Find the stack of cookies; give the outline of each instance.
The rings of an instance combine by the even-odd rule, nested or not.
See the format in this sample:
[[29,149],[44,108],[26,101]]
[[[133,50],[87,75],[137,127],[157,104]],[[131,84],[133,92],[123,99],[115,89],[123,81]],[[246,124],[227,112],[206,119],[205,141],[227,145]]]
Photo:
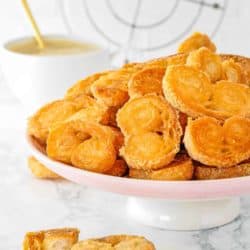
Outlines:
[[[37,147],[51,158],[68,164],[81,169],[109,175],[158,180],[176,180],[215,179],[244,176],[250,174],[250,59],[241,56],[225,55],[216,54],[216,47],[206,34],[195,33],[180,45],[177,54],[141,63],[129,63],[119,69],[98,73],[79,81],[70,88],[62,99],[51,102],[40,109],[28,121],[28,132]],[[55,178],[59,177],[32,159],[28,164],[37,177]]]

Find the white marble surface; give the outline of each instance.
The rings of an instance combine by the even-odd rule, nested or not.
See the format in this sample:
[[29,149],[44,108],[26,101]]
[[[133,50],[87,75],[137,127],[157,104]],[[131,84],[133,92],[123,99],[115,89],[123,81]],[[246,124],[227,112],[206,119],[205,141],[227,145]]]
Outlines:
[[245,250],[250,249],[250,215],[249,211],[250,205],[250,198],[246,197],[242,199],[242,212],[240,217],[231,223],[222,227],[203,231],[179,232],[167,231],[155,229],[140,225],[130,220],[126,215],[126,197],[96,190],[81,186],[65,181],[54,182],[34,179],[29,172],[26,165],[27,153],[24,138],[24,131],[25,119],[21,108],[18,102],[8,92],[1,82],[0,85],[0,115],[1,119],[0,126],[0,195],[1,199],[0,206],[0,249],[9,250],[16,250],[21,249],[21,242],[26,231],[48,228],[69,226],[81,228],[81,238],[121,233],[138,234],[144,235],[156,243],[157,249],[162,250],[177,250],[181,249],[190,250]]

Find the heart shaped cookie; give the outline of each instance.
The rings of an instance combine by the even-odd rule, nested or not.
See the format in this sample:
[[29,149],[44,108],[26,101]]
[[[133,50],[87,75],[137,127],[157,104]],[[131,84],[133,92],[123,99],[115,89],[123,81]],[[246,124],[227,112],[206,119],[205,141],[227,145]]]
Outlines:
[[214,117],[221,120],[224,120],[234,115],[239,115],[247,117],[250,117],[250,88],[244,84],[234,83],[227,81],[220,81],[214,84],[210,82],[210,81],[206,74],[192,67],[184,65],[169,66],[163,79],[163,90],[165,98],[176,108],[192,117],[205,116],[203,115]]
[[210,117],[204,117],[193,120],[189,119],[184,136],[184,144],[190,157],[206,165],[220,167],[231,167],[249,158],[250,158],[250,119],[237,116],[235,116],[228,119],[222,124],[214,118]]
[[166,165],[174,159],[175,155],[179,150],[180,142],[180,138],[182,134],[182,130],[178,118],[177,112],[167,103],[163,97],[151,94],[132,99],[123,106],[117,113],[117,123],[125,137],[125,143],[120,152],[130,167],[138,169],[158,169]]
[[111,170],[111,169],[115,163],[122,138],[122,134],[110,127],[98,124],[98,123],[78,119],[73,120],[71,119],[56,125],[50,130],[47,142],[47,152],[48,156],[56,160],[71,164],[76,167],[96,172],[105,173]]

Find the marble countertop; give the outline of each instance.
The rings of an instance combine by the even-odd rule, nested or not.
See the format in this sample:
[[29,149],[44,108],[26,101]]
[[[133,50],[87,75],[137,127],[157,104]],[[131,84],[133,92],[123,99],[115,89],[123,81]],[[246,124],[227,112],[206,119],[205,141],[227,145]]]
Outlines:
[[208,230],[184,232],[166,231],[152,228],[138,224],[127,217],[125,209],[126,205],[127,197],[115,194],[108,193],[71,183],[67,181],[50,181],[38,180],[32,177],[27,168],[26,164],[28,153],[24,139],[25,117],[21,106],[17,100],[11,96],[7,89],[0,82],[0,115],[1,119],[0,126],[0,195],[1,199],[0,206],[0,249],[9,250],[16,250],[21,249],[21,245],[24,234],[27,231],[59,227],[77,227],[81,230],[81,234],[80,238],[84,238],[123,233],[130,234],[138,234],[143,235],[155,242],[158,250],[177,250],[181,249],[190,250],[245,250],[250,249],[250,197],[242,198],[242,209],[241,216],[231,223],[221,227]]

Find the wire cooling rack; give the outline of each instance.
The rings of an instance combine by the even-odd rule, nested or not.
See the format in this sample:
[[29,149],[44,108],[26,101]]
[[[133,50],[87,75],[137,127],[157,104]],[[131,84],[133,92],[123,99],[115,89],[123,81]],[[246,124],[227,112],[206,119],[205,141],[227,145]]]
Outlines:
[[70,16],[68,10],[72,4],[78,2],[77,21],[85,24],[88,22],[94,32],[103,40],[118,51],[123,51],[127,59],[129,56],[129,52],[138,53],[143,53],[161,50],[177,43],[186,37],[192,30],[201,30],[207,33],[212,37],[216,35],[223,21],[226,10],[228,4],[228,0],[219,0],[215,1],[207,0],[118,0],[80,0],[74,1],[61,0],[59,4],[61,15],[66,28],[70,33],[74,33],[72,13]]

